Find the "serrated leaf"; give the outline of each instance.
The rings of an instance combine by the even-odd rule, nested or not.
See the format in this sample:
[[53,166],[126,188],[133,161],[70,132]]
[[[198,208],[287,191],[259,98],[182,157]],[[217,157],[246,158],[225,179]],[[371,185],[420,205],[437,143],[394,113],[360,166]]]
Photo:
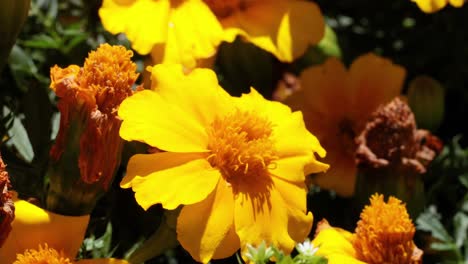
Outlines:
[[468,239],[468,215],[465,214],[461,212],[457,212],[459,213],[456,213],[453,219],[454,225],[454,232],[455,242],[458,248],[462,248],[464,241]]
[[439,217],[436,213],[429,211],[431,210],[427,210],[421,214],[420,215],[417,219],[416,221],[417,227],[419,230],[427,231],[431,233],[433,237],[443,242],[453,243],[453,239],[443,226],[439,219]]

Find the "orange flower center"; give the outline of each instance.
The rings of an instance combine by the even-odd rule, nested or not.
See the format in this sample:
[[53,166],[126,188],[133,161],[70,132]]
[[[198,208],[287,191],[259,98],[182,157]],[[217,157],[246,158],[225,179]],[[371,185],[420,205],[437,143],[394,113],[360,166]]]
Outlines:
[[80,86],[89,89],[95,93],[96,103],[100,111],[104,113],[113,113],[122,101],[133,93],[131,88],[138,76],[136,72],[136,64],[131,61],[131,57],[133,56],[133,52],[122,46],[112,46],[108,44],[103,44],[95,51],[90,52],[81,71],[78,75]]
[[265,176],[268,171],[268,166],[273,165],[272,162],[278,158],[271,138],[272,132],[272,125],[270,121],[265,118],[258,116],[256,113],[237,110],[236,111],[222,118],[216,118],[208,129],[209,142],[208,147],[212,153],[207,159],[213,167],[218,168],[222,173],[225,179],[229,182],[248,179],[248,175],[255,176]]
[[420,263],[422,254],[422,251],[415,246],[413,239],[415,228],[406,210],[405,206],[401,201],[394,197],[390,197],[387,204],[384,202],[383,195],[373,195],[371,198],[371,205],[365,207],[361,214],[361,218],[357,225],[355,232],[355,237],[353,241],[353,245],[357,252],[357,258],[369,264],[386,263],[402,264],[413,263]]
[[254,1],[252,0],[202,0],[205,2],[215,15],[216,17],[220,18],[224,18],[229,16],[236,11],[240,10],[244,10],[250,2]]
[[39,246],[39,250],[31,249],[25,251],[24,254],[17,254],[17,260],[12,264],[72,264],[69,258],[66,258],[63,254],[56,251],[55,249],[49,248],[46,243],[43,248],[40,244]]

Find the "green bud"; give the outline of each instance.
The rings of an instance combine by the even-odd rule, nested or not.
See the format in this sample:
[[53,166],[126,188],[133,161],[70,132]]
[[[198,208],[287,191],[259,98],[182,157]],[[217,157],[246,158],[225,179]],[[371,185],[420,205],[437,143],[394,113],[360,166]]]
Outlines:
[[419,128],[423,128],[432,131],[437,130],[443,120],[445,107],[444,102],[445,101],[444,94],[444,88],[438,81],[428,76],[418,76],[411,81],[409,85],[408,96],[408,102],[415,116],[416,122]]
[[4,65],[8,58],[11,49],[14,44],[19,33],[27,17],[30,5],[31,0],[5,0],[0,2],[0,35],[2,39],[0,42],[0,71]]

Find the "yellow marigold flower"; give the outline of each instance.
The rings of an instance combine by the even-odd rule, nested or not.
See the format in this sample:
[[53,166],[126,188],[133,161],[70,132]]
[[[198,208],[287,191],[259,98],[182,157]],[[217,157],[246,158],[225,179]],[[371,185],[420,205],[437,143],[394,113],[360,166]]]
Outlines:
[[[51,149],[52,162],[49,171],[51,182],[48,199],[48,208],[57,212],[77,215],[90,213],[94,204],[88,205],[81,205],[83,201],[75,202],[79,205],[66,202],[75,197],[95,197],[99,195],[70,195],[69,191],[98,192],[107,190],[113,178],[115,170],[119,164],[123,143],[118,133],[121,121],[117,116],[117,110],[122,100],[133,93],[132,87],[138,76],[136,72],[136,64],[131,61],[132,53],[121,46],[112,46],[103,43],[97,50],[90,53],[83,66],[71,65],[63,69],[55,65],[51,70],[51,87],[59,98],[58,107],[61,113],[60,127],[55,143]],[[65,212],[62,210],[75,210],[78,206],[80,212]]]
[[32,249],[28,249],[22,254],[18,254],[16,261],[12,264],[36,264],[40,263],[55,264],[72,264],[69,258],[65,257],[63,253],[59,252],[52,248],[49,248],[46,243],[43,248],[40,244],[38,250]]
[[218,46],[223,40],[231,42],[239,35],[256,45],[272,53],[282,61],[291,61],[304,53],[308,45],[318,43],[324,34],[324,21],[320,11],[315,3],[301,0],[195,0],[104,0],[99,13],[105,28],[114,34],[124,32],[132,43],[132,47],[141,54],[147,54],[151,52],[155,62],[181,63],[188,68],[194,68],[198,59],[209,58],[215,54]]
[[40,245],[46,244],[56,250],[63,252],[63,256],[69,258],[74,258],[83,240],[89,219],[89,215],[83,216],[66,216],[53,213],[43,209],[24,200],[15,200],[16,214],[15,219],[12,223],[12,229],[10,235],[0,249],[0,259],[6,263],[13,263],[16,258],[16,254],[24,252],[29,249],[36,249]]
[[17,254],[17,260],[12,264],[37,264],[41,263],[54,264],[74,264],[72,263],[81,264],[128,264],[128,262],[124,260],[110,259],[96,259],[82,260],[75,262],[70,260],[70,258],[64,256],[63,252],[59,252],[53,248],[49,248],[47,244],[45,244],[44,247],[40,245],[38,250],[34,249],[30,249],[26,250],[23,254]]
[[100,259],[73,261],[82,243],[89,220],[89,215],[83,216],[66,216],[53,213],[23,200],[15,200],[16,210],[16,217],[12,224],[12,231],[5,243],[0,249],[0,258],[3,263],[26,264],[48,263],[51,264],[70,264],[68,263],[91,264],[128,264],[126,261],[113,259]]
[[15,207],[12,198],[12,194],[10,190],[11,186],[8,173],[6,170],[6,167],[0,155],[0,249],[11,231],[11,224],[14,219],[15,215]]
[[133,188],[137,202],[145,209],[160,202],[165,209],[172,209],[184,204],[177,221],[177,231],[179,243],[197,260],[202,262],[231,256],[238,248],[246,249],[247,244],[258,246],[263,240],[287,252],[293,249],[296,241],[303,241],[311,228],[312,214],[306,212],[306,198],[305,173],[325,171],[329,166],[317,161],[314,154],[324,157],[325,151],[314,136],[305,129],[301,112],[293,112],[286,106],[278,102],[267,101],[253,89],[250,93],[239,98],[230,96],[219,86],[215,73],[206,69],[196,69],[188,75],[183,75],[182,66],[162,64],[152,67],[152,90],[141,91],[126,99],[119,109],[119,116],[123,119],[120,134],[124,139],[141,141],[168,152],[135,155],[129,161],[126,175],[120,186],[124,188]]
[[307,128],[320,140],[327,152],[326,162],[333,166],[325,173],[320,174],[313,178],[314,183],[324,188],[335,190],[340,196],[353,196],[356,177],[356,167],[354,159],[356,147],[355,138],[364,127],[369,115],[381,104],[388,102],[400,93],[405,75],[405,69],[394,64],[390,61],[373,54],[366,54],[356,59],[347,71],[343,64],[337,58],[330,58],[324,64],[306,69],[300,76],[301,89],[285,99],[285,103],[289,105],[294,110],[302,110]]
[[405,206],[401,201],[394,197],[390,197],[386,203],[382,195],[374,194],[370,199],[370,205],[366,206],[362,212],[354,234],[338,228],[332,228],[325,219],[320,222],[317,228],[317,233],[313,243],[320,246],[317,254],[328,258],[329,264],[348,263],[361,263],[378,264],[382,263],[403,264],[412,264],[421,263],[422,251],[416,247],[413,241],[415,228],[406,210]]
[[465,2],[465,0],[411,0],[416,3],[421,10],[426,13],[433,13],[438,11],[445,7],[448,4],[458,8],[462,6]]

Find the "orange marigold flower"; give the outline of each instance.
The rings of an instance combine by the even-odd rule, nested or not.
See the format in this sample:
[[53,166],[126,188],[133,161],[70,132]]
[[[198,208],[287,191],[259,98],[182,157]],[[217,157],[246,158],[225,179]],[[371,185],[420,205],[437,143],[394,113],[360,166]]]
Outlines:
[[353,245],[356,250],[358,259],[362,260],[368,263],[393,263],[397,264],[412,263],[420,263],[422,253],[414,244],[413,239],[415,232],[415,228],[407,212],[404,204],[397,198],[390,196],[387,203],[382,195],[375,194],[370,199],[370,205],[366,206],[362,212],[355,231],[355,236],[353,240]]
[[[61,193],[80,188],[79,184],[93,192],[91,185],[100,190],[107,190],[113,178],[115,170],[119,165],[123,141],[120,138],[118,133],[121,121],[117,116],[117,110],[120,104],[125,98],[133,93],[132,87],[138,76],[136,72],[136,64],[131,61],[132,53],[121,46],[112,46],[103,43],[97,50],[90,53],[83,67],[71,65],[63,69],[55,65],[51,70],[51,87],[56,93],[59,98],[58,107],[61,113],[60,126],[56,141],[51,150],[52,165],[49,173],[51,177],[51,186],[53,190],[55,184],[69,186],[58,186],[53,192]],[[53,175],[57,177],[64,177],[71,180],[55,179]],[[78,175],[80,180],[75,179],[72,175]]]
[[215,73],[206,69],[196,69],[188,75],[184,75],[181,66],[163,64],[152,67],[152,90],[143,90],[124,100],[119,110],[119,115],[123,120],[120,134],[124,139],[141,141],[166,152],[134,155],[129,161],[125,178],[121,181],[121,187],[133,189],[138,203],[145,209],[160,202],[165,209],[173,209],[183,204],[177,222],[177,236],[182,246],[197,260],[202,262],[231,256],[238,248],[246,249],[247,244],[258,246],[263,241],[288,253],[294,248],[295,242],[304,240],[311,228],[312,214],[306,212],[306,199],[305,173],[325,171],[328,166],[316,160],[315,153],[323,157],[326,153],[315,137],[305,129],[301,112],[293,112],[283,104],[266,100],[254,90],[239,98],[230,96],[219,86]]
[[324,161],[332,165],[326,173],[318,174],[312,179],[314,183],[324,188],[334,190],[341,196],[351,196],[354,192],[356,176],[356,167],[354,159],[356,147],[355,138],[364,127],[369,115],[381,104],[388,102],[400,93],[405,75],[405,71],[402,67],[395,65],[390,61],[373,54],[366,54],[356,59],[347,71],[343,64],[336,58],[330,58],[324,64],[306,69],[300,76],[300,89],[285,99],[285,103],[291,106],[292,110],[301,110],[304,114],[304,119],[307,127],[322,143],[328,154]]
[[347,263],[362,263],[377,264],[382,263],[405,264],[416,264],[421,262],[423,252],[417,248],[413,241],[415,228],[407,212],[404,204],[398,199],[394,197],[390,197],[387,203],[384,200],[383,195],[375,194],[370,198],[370,205],[366,206],[362,212],[354,234],[342,229],[331,227],[326,220],[320,222],[317,228],[316,236],[313,243],[320,246],[317,255],[321,255],[327,257],[330,264]]
[[124,32],[132,43],[132,47],[141,54],[151,53],[156,63],[163,62],[180,63],[189,68],[195,67],[197,60],[211,57],[216,53],[218,45],[223,41],[231,42],[239,35],[256,45],[272,53],[282,61],[290,62],[294,59],[303,54],[309,45],[318,43],[324,34],[324,21],[318,6],[313,2],[299,0],[192,0],[104,0],[99,13],[105,28],[114,34]]
[[15,207],[12,198],[12,194],[9,190],[11,186],[8,173],[6,170],[6,166],[3,161],[0,155],[0,249],[7,238],[11,230],[11,224],[15,217]]
[[416,3],[421,10],[426,13],[433,13],[438,11],[445,7],[448,3],[449,4],[454,7],[458,8],[464,5],[465,1],[466,0],[411,0],[411,1]]

